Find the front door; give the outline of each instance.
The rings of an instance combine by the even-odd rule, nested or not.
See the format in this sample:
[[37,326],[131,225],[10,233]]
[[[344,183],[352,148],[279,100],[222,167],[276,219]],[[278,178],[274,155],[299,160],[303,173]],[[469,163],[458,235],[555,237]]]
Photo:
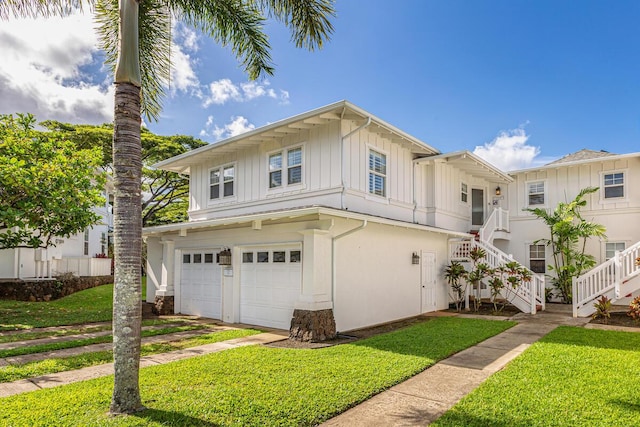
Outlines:
[[423,251],[421,253],[421,312],[431,312],[437,310],[437,293],[436,270],[436,256],[435,252]]
[[484,224],[485,214],[484,190],[473,188],[472,191],[472,226],[474,229],[480,227]]

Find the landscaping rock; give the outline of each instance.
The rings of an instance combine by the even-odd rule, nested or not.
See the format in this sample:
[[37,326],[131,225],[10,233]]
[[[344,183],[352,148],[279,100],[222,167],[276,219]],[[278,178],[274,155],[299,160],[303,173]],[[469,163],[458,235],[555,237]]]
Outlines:
[[335,321],[332,309],[320,310],[316,311],[295,309],[293,315],[290,328],[289,339],[297,341],[310,342],[320,342],[335,339],[337,335]]

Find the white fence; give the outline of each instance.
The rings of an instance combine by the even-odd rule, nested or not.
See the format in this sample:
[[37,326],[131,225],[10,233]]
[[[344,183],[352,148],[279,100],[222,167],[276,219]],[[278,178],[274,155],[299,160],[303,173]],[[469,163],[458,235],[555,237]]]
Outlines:
[[66,273],[72,273],[77,276],[100,276],[111,275],[111,258],[88,258],[84,257],[70,258],[66,257],[58,260],[54,260],[53,273],[55,275]]

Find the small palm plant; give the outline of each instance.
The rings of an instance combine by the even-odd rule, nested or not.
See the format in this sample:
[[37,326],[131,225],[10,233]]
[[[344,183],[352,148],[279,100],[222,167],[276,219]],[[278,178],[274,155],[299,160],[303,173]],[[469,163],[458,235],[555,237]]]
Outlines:
[[452,261],[445,269],[444,276],[451,288],[452,293],[451,296],[455,303],[457,312],[460,312],[465,298],[466,291],[468,286],[466,281],[467,273],[463,265],[457,261]]
[[593,315],[593,319],[603,318],[602,322],[605,324],[608,324],[608,321],[611,316],[610,312],[612,304],[611,299],[604,295],[603,295],[593,304],[596,311]]

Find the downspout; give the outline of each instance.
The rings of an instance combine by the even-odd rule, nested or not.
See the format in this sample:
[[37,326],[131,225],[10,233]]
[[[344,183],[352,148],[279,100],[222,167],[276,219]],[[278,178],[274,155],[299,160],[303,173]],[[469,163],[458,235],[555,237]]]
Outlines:
[[356,133],[367,127],[371,124],[371,115],[367,119],[366,123],[353,130],[347,134],[342,137],[341,142],[341,182],[342,186],[341,195],[341,209],[344,210],[345,208],[344,199],[346,187],[345,186],[345,158],[344,160],[345,154],[344,149],[345,139],[346,139]]
[[365,228],[368,224],[368,220],[363,220],[363,223],[359,226],[349,230],[332,238],[331,246],[332,260],[332,278],[331,295],[331,299],[334,309],[335,307],[335,299],[336,275],[336,242],[337,240],[357,232]]
[[417,203],[416,186],[416,170],[417,164],[415,161],[413,164],[412,173],[412,177],[411,181],[412,185],[413,201],[413,206],[412,219],[414,224],[417,223],[416,218]]

